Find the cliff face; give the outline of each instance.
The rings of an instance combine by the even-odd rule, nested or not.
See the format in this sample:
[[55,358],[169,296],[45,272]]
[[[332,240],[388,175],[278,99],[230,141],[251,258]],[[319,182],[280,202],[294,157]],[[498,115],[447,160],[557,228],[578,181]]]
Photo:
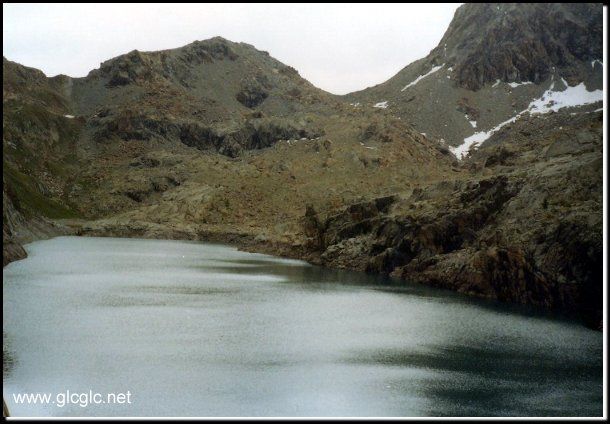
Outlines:
[[21,244],[17,240],[14,233],[16,226],[14,222],[20,218],[19,214],[15,209],[11,201],[8,197],[6,191],[3,191],[3,266],[5,266],[9,263],[26,257],[27,255]]
[[538,84],[544,82],[557,69],[566,78],[580,78],[582,74],[581,66],[603,58],[602,44],[603,30],[601,4],[573,3],[546,4],[542,3],[522,4],[503,3],[499,4],[466,4],[458,9],[453,20],[438,46],[431,53],[431,60],[442,61],[454,69],[455,85],[472,90],[477,90],[487,84],[494,83],[498,80],[505,82],[517,82],[528,81]]

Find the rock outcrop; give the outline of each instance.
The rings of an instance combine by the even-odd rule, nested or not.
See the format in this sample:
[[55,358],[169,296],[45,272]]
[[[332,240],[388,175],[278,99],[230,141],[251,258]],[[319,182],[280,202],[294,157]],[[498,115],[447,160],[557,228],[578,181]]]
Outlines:
[[16,225],[16,221],[19,220],[18,213],[15,209],[11,201],[8,197],[5,191],[3,191],[3,266],[5,266],[9,263],[17,260],[25,258],[27,254],[21,244],[17,241],[14,233],[14,229]]
[[267,148],[282,140],[296,140],[317,138],[324,133],[321,129],[305,127],[287,118],[253,118],[247,119],[242,122],[234,122],[206,125],[191,120],[185,121],[173,119],[157,119],[137,113],[127,112],[117,116],[94,118],[89,122],[94,133],[94,138],[99,141],[117,138],[126,141],[134,140],[143,141],[159,140],[165,142],[177,142],[202,150],[212,150],[230,157],[238,157],[243,151]]
[[529,81],[537,84],[546,80],[557,67],[565,77],[579,76],[582,66],[602,57],[602,39],[603,35],[602,12],[599,4],[584,3],[574,4],[546,4],[542,3],[522,4],[510,4],[474,3],[464,5],[458,9],[451,24],[439,44],[431,53],[431,59],[454,68],[455,83],[466,89],[477,90],[486,84],[498,81],[515,82]]

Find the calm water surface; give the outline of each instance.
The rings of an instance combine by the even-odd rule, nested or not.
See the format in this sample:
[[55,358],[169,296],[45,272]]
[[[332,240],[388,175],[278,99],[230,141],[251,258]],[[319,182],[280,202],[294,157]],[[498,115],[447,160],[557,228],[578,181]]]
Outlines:
[[[321,269],[302,262],[241,252],[227,246],[189,242],[106,238],[62,237],[27,245],[28,259],[9,264],[3,271],[4,395],[14,416],[444,416],[451,415],[484,416],[569,415],[600,416],[602,412],[602,334],[566,320],[459,296],[450,292],[393,282],[362,274]],[[15,404],[14,393],[64,393],[130,393],[131,404],[65,405]]]

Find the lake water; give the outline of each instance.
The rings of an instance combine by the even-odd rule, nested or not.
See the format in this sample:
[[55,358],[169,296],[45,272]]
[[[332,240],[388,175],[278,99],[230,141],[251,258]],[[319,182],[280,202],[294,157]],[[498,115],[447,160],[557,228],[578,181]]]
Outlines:
[[[532,416],[602,416],[602,334],[570,321],[523,309],[472,299],[446,291],[395,282],[363,274],[319,268],[302,262],[242,252],[230,247],[192,242],[105,238],[61,237],[26,245],[29,257],[4,268],[3,303],[4,397],[13,416]],[[130,402],[94,404],[79,396],[73,404],[63,402],[66,393],[128,394]],[[14,394],[49,393],[56,404],[15,404]]]

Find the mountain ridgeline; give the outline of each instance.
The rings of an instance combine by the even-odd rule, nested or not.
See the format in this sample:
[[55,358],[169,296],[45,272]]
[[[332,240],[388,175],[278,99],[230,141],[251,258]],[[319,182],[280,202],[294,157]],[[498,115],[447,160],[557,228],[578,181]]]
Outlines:
[[428,56],[409,65],[385,83],[345,96],[334,96],[311,85],[293,68],[244,43],[236,43],[217,37],[175,49],[153,52],[134,51],[107,61],[81,79],[61,75],[49,78],[37,70],[3,59],[3,218],[4,264],[25,256],[21,243],[58,234],[105,235],[209,240],[235,243],[245,249],[302,258],[318,264],[381,273],[491,299],[535,305],[575,315],[594,328],[601,327],[602,259],[602,6],[593,4],[466,4],[459,7],[442,41]]

